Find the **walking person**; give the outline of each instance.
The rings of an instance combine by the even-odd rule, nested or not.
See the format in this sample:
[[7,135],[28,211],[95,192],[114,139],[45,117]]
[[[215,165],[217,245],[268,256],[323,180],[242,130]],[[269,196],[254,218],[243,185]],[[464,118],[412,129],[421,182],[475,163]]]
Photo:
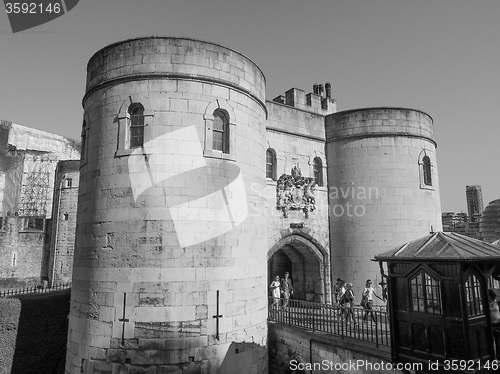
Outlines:
[[382,300],[385,304],[387,301],[387,295],[388,289],[387,284],[383,279],[379,284],[382,289]]
[[339,286],[339,291],[337,297],[338,298],[337,305],[339,308],[337,316],[340,318],[342,318],[344,311],[341,306],[341,302],[344,295],[346,291],[346,282],[343,280],[339,278],[338,281],[340,281]]
[[488,289],[488,297],[490,313],[490,319],[493,332],[494,344],[497,358],[499,358],[500,344],[500,309],[497,299],[496,301],[497,296],[495,291],[491,289]]
[[334,287],[335,303],[338,304],[340,297],[339,295],[341,291],[342,280],[341,278],[337,278],[337,281]]
[[293,293],[293,286],[292,281],[289,277],[289,272],[285,272],[284,277],[281,281],[281,292],[283,295],[284,300],[283,301],[283,309],[287,308],[289,301],[291,295],[292,297]]
[[350,322],[351,317],[354,325],[356,325],[357,324],[355,320],[353,308],[354,306],[355,298],[354,294],[352,290],[352,283],[346,283],[346,290],[344,294],[341,299],[340,303],[343,311],[345,315],[345,322],[350,323]]
[[273,298],[273,302],[272,307],[276,309],[279,307],[279,301],[281,292],[280,287],[281,285],[279,275],[276,275],[275,279],[271,282],[270,286],[269,286],[271,290],[271,295]]
[[375,316],[373,312],[373,297],[374,295],[378,298],[383,301],[383,299],[376,294],[374,289],[372,286],[372,282],[369,278],[366,282],[366,284],[362,294],[362,299],[361,304],[365,310],[365,312],[363,318],[363,322],[367,324],[367,317],[369,313],[373,322],[377,323],[376,317]]

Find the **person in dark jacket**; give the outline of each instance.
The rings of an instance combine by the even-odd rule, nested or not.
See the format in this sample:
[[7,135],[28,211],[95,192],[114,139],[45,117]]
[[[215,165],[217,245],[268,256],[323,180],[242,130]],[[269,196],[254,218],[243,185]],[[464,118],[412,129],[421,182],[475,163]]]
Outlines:
[[285,272],[284,277],[281,281],[281,291],[284,299],[283,302],[283,308],[287,308],[290,297],[293,295],[293,286],[292,281],[289,277],[289,272]]

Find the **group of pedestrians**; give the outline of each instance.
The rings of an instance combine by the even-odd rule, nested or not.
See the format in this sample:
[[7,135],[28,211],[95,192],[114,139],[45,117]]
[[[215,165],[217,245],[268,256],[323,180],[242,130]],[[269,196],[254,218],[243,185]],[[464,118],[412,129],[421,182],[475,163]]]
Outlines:
[[[340,308],[338,316],[349,324],[352,319],[353,325],[357,324],[354,314],[355,299],[356,300],[352,287],[353,287],[352,283],[346,281],[338,278],[334,288],[335,301]],[[376,317],[373,311],[373,298],[374,296],[385,302],[385,299],[377,295],[374,288],[372,286],[372,282],[369,278],[362,293],[360,305],[364,308],[365,312],[363,316],[363,322],[368,323],[368,315],[370,315],[372,320],[377,323]],[[385,282],[380,283],[384,291]]]
[[292,281],[290,278],[289,272],[285,272],[284,277],[280,279],[279,275],[276,275],[275,279],[271,283],[270,287],[271,291],[271,294],[273,298],[273,308],[279,308],[280,298],[283,298],[283,303],[282,307],[285,308],[288,306],[289,299],[293,294],[293,286]]

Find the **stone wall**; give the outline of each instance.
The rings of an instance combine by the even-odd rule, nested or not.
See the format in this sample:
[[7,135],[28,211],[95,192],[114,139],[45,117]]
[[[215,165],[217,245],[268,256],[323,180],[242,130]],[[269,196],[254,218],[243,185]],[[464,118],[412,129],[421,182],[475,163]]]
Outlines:
[[4,217],[2,220],[2,227],[0,231],[0,278],[5,286],[26,284],[31,283],[40,284],[42,272],[44,246],[46,233],[44,225],[44,230],[32,229],[26,229],[26,223],[27,217]]
[[[267,304],[266,255],[267,250],[266,221],[252,210],[263,210],[264,200],[256,191],[264,189],[265,127],[264,78],[257,66],[242,54],[218,45],[190,39],[151,37],[131,40],[108,46],[94,55],[88,65],[87,93],[84,98],[85,146],[81,169],[66,372],[92,371],[129,373],[142,370],[149,373],[178,372],[187,366],[202,372],[265,373],[267,366]],[[214,112],[220,109],[229,116],[229,150],[222,152],[212,148]],[[144,107],[144,144],[133,149],[127,139],[130,122],[129,110],[138,102]]]
[[277,179],[282,174],[290,175],[293,167],[298,165],[304,177],[313,177],[313,164],[315,157],[322,160],[322,168],[323,186],[315,186],[315,210],[309,213],[308,218],[301,210],[288,210],[286,218],[282,211],[276,208],[276,181],[268,178],[265,193],[267,205],[265,215],[270,217],[267,234],[269,246],[268,257],[268,284],[277,275],[283,276],[285,270],[290,272],[290,276],[294,283],[294,296],[301,300],[331,302],[330,245],[328,231],[328,210],[325,145],[324,112],[316,113],[313,108],[303,105],[299,108],[267,101],[269,115],[266,125],[266,146],[272,148],[276,154]]
[[50,284],[54,284],[63,283],[71,281],[72,276],[75,239],[76,220],[79,180],[79,169],[80,161],[60,161],[56,170],[53,204],[50,247],[50,259],[48,259],[48,275]]
[[373,344],[367,344],[354,340],[345,340],[324,334],[314,333],[297,328],[274,323],[269,323],[268,331],[269,335],[269,359],[270,363],[269,372],[275,374],[281,374],[290,373],[293,368],[302,373],[327,374],[334,373],[345,374],[350,373],[365,374],[401,374],[400,370],[396,370],[391,365],[390,351],[389,347],[377,347]]

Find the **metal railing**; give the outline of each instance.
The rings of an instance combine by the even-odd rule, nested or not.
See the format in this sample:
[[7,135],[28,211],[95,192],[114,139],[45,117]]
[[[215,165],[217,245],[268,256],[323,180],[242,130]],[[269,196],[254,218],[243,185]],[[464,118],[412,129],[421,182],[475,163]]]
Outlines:
[[48,293],[62,290],[71,289],[71,282],[66,283],[62,283],[54,285],[51,287],[43,287],[39,285],[13,289],[4,290],[0,290],[0,298],[7,298],[16,297],[22,295],[33,294],[37,294]]
[[309,330],[313,332],[321,332],[337,336],[342,339],[348,338],[355,339],[375,344],[377,346],[390,346],[390,339],[389,320],[387,311],[379,309],[368,310],[361,307],[343,307],[332,305],[295,300],[288,300],[287,306],[284,298],[278,299],[271,297],[269,299],[268,320],[286,324]]

